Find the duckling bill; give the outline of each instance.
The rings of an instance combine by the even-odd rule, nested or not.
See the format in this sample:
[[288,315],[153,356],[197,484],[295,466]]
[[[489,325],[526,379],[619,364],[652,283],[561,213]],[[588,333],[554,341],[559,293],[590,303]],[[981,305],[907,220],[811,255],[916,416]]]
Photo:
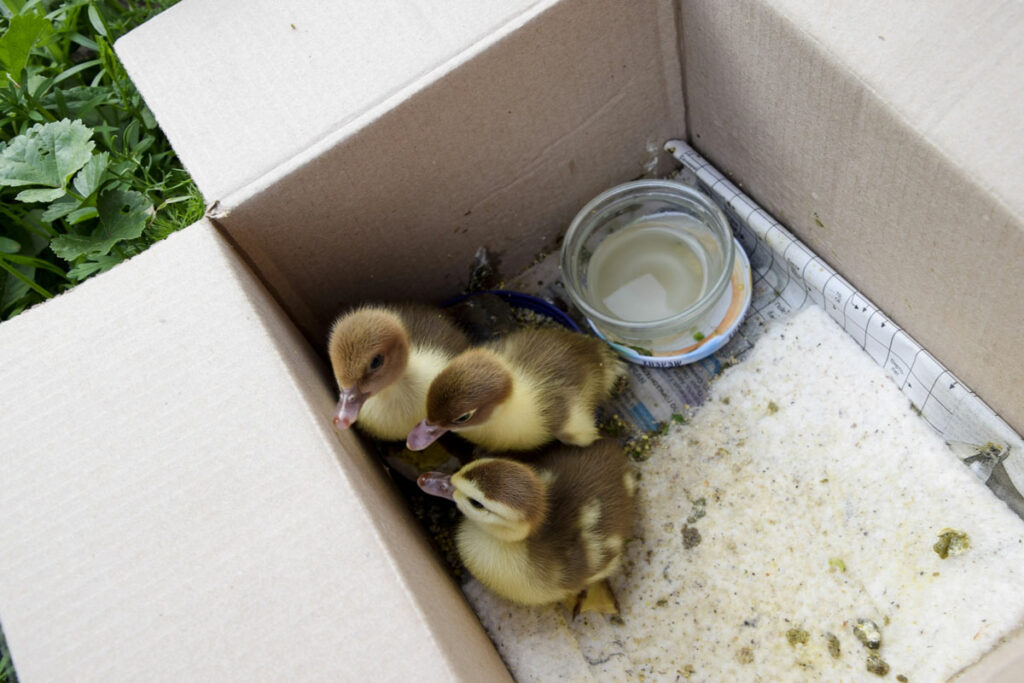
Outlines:
[[458,552],[467,569],[484,585],[507,600],[527,605],[542,605],[584,597],[618,569],[625,541],[631,533],[636,482],[623,451],[613,440],[601,440],[586,448],[559,445],[540,454],[528,463],[504,458],[484,458],[473,461],[452,475],[433,472],[420,475],[418,483],[424,492],[453,500],[464,516],[455,535]]
[[491,451],[532,450],[556,439],[568,445],[587,446],[598,438],[595,414],[596,406],[609,397],[614,386],[626,372],[624,364],[606,344],[597,338],[561,329],[523,329],[459,354],[436,377],[428,389],[426,418],[408,434],[407,447],[419,451],[447,431],[454,431],[466,439]]
[[339,389],[339,399],[332,422],[339,429],[346,429],[355,423],[369,435],[382,440],[404,440],[409,432],[426,414],[426,396],[430,383],[455,355],[467,348],[469,342],[464,332],[439,309],[419,304],[361,306],[339,317],[332,326],[328,344],[328,352]]

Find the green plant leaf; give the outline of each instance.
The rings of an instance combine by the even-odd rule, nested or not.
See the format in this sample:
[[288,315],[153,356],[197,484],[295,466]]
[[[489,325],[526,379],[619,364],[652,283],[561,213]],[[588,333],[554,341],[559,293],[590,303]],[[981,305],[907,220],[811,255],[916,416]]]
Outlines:
[[90,219],[94,218],[98,216],[98,212],[96,208],[91,206],[87,206],[75,210],[70,213],[67,218],[68,223],[72,225],[76,225]]
[[[8,310],[16,307],[19,301],[24,298],[30,289],[25,280],[17,277],[4,269],[0,269],[0,314],[6,315]],[[34,271],[30,268],[17,269],[24,278],[33,279]],[[0,665],[6,663],[0,660]]]
[[26,67],[31,50],[39,43],[53,33],[53,27],[45,17],[37,14],[24,14],[11,17],[9,28],[0,39],[0,62],[4,68],[15,80],[19,80],[22,72]]
[[108,254],[118,241],[140,237],[152,210],[152,205],[143,194],[133,191],[113,190],[100,195],[97,206],[99,217],[99,224],[91,235],[62,235],[52,240],[50,246],[55,254],[69,262],[84,256],[96,257]]
[[64,270],[57,266],[45,260],[33,257],[25,256],[18,254],[6,254],[0,258],[12,263],[43,269],[51,272],[67,280]]
[[71,195],[66,195],[54,201],[41,215],[42,220],[48,223],[52,223],[57,220],[66,216],[79,207],[81,202]]
[[[9,18],[11,16],[20,13],[25,3],[25,0],[0,0],[0,4],[2,4],[4,8],[0,8],[0,13]],[[2,632],[0,632],[0,636],[2,636]],[[0,647],[0,651],[2,651],[2,647]]]
[[100,195],[97,205],[101,224],[111,236],[120,239],[132,239],[140,236],[152,211],[152,203],[141,193],[134,191],[113,190]]
[[66,194],[66,190],[62,188],[34,188],[19,192],[15,198],[19,201],[28,203],[41,202],[51,202],[60,198]]
[[81,281],[97,273],[106,271],[124,260],[120,255],[114,254],[95,256],[93,260],[89,260],[77,265],[68,271],[68,277],[76,281]]
[[75,176],[73,182],[74,189],[81,197],[88,198],[98,190],[109,162],[109,154],[105,151],[92,156],[89,160]]
[[34,269],[22,267],[22,270],[0,258],[0,269],[6,270],[8,274],[18,280],[27,288],[34,290],[45,298],[50,298],[54,295],[33,280]]
[[14,137],[0,155],[0,186],[41,185],[62,190],[48,199],[21,199],[21,201],[51,201],[62,195],[69,178],[90,160],[95,143],[91,139],[92,131],[79,121],[64,120],[34,125],[25,134]]
[[21,250],[21,244],[15,240],[0,235],[0,253],[11,254],[15,254]]
[[90,22],[96,32],[104,37],[108,36],[107,28],[95,4],[89,3],[87,11]]

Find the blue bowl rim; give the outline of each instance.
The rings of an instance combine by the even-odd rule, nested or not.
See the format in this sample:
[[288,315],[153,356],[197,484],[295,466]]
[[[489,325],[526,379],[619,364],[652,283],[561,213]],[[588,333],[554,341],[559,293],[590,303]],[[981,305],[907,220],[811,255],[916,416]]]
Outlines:
[[513,307],[531,310],[553,319],[565,327],[575,332],[581,332],[580,328],[566,313],[543,298],[511,290],[494,289],[476,291],[454,296],[442,302],[442,307],[449,307],[474,296],[485,294],[492,294],[501,298]]

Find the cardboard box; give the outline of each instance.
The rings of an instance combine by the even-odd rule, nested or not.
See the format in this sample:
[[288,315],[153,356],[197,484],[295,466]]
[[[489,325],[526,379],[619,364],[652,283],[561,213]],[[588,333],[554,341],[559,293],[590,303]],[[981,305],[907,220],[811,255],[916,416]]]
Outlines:
[[[496,653],[374,462],[356,439],[330,430],[333,384],[320,357],[328,323],[343,305],[373,298],[441,299],[463,286],[473,251],[486,244],[511,274],[554,245],[576,210],[607,186],[666,169],[663,141],[684,136],[864,291],[1020,430],[1024,427],[1024,289],[1015,274],[1024,250],[1023,170],[1006,151],[1021,148],[1023,67],[1007,26],[1024,26],[1024,10],[1014,3],[970,3],[922,12],[916,3],[897,2],[869,11],[852,1],[814,8],[789,0],[738,2],[575,0],[422,3],[412,0],[360,3],[185,0],[117,42],[118,53],[211,206],[207,219],[114,270],[0,327],[3,386],[38,387],[38,398],[3,418],[5,491],[10,513],[0,531],[0,614],[21,680],[202,678],[499,680],[507,676]],[[982,661],[970,680],[1005,680],[1024,662],[1020,638]]]

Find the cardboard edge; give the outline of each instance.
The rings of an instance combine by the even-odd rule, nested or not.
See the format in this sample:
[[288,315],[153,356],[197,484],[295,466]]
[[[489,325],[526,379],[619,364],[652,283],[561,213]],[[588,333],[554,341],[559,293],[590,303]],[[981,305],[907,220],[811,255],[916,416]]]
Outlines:
[[[458,679],[472,680],[486,674],[494,681],[495,667],[507,669],[458,585],[450,576],[411,512],[408,505],[382,467],[353,432],[337,433],[328,422],[334,405],[328,365],[301,332],[279,301],[249,264],[246,258],[214,222],[205,219],[222,239],[222,246],[239,258],[230,260],[235,279],[249,281],[242,289],[259,315],[259,321],[278,354],[278,359],[292,380],[293,397],[305,406],[311,422],[325,448],[335,454],[337,474],[347,482],[350,491],[359,499],[363,522],[371,527],[379,548],[390,560],[389,565],[408,602],[416,607],[415,616],[449,667],[445,674]],[[370,514],[381,502],[381,497],[388,498],[389,516]],[[493,657],[468,659],[466,652],[490,649]],[[432,562],[432,572],[427,575],[414,559]],[[296,348],[305,349],[302,359],[285,352]],[[449,618],[451,604],[462,613],[459,619]],[[266,297],[252,296],[252,285],[261,288]],[[448,596],[437,590],[439,583],[449,586]],[[339,458],[350,458],[351,466],[344,466]],[[456,640],[467,647],[455,648]],[[319,393],[327,400],[317,399]]]
[[[221,192],[215,197],[204,196],[210,206],[219,203],[225,207],[237,206],[247,198],[257,194],[275,183],[278,178],[302,166],[337,144],[341,140],[354,134],[370,125],[392,108],[466,62],[558,4],[562,0],[539,0],[488,34],[426,72],[416,76],[368,107],[338,120],[331,129],[309,145],[276,162],[269,168],[239,182],[232,190]],[[133,59],[124,60],[132,80],[145,87],[139,87],[140,93],[152,88],[144,69],[135,69]],[[122,53],[130,54],[137,39],[129,32],[114,42],[114,50],[120,57]]]
[[999,641],[996,646],[977,661],[957,673],[951,680],[957,683],[1018,683],[1024,670],[1024,625]]

